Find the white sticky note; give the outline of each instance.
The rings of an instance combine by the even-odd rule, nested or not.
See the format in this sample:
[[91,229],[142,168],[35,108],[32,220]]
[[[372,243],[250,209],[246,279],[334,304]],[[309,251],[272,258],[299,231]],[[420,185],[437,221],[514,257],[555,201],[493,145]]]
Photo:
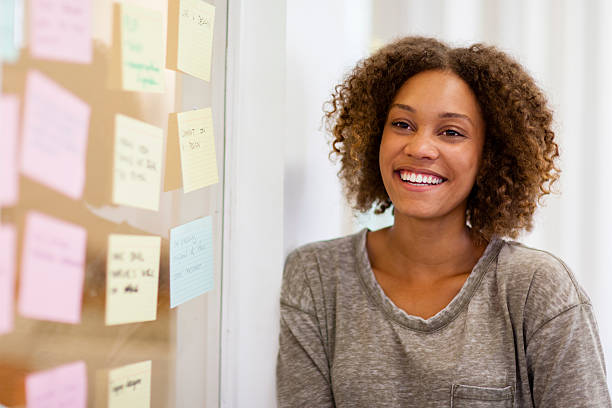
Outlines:
[[214,274],[212,228],[212,218],[208,216],[174,228],[170,232],[170,307],[175,307],[208,291],[212,290],[214,282]]
[[115,119],[114,167],[113,186],[113,203],[122,205],[126,205],[155,211],[159,210],[163,140],[163,130],[147,123],[118,114]]
[[145,92],[164,92],[164,39],[162,14],[157,11],[147,9],[128,3],[120,3],[121,29],[121,44],[122,86],[125,90]]
[[184,72],[210,82],[215,11],[216,7],[201,0],[171,0],[169,6],[167,67]]
[[109,371],[108,391],[108,408],[150,408],[151,380],[152,362],[149,360],[113,369]]
[[218,182],[218,175],[214,140],[211,108],[204,108],[206,109],[195,110],[179,113],[177,115],[179,145],[180,151],[183,185],[183,189],[185,193],[189,192],[214,184]]
[[108,241],[107,266],[106,301],[106,325],[111,325],[156,320],[160,257],[161,238],[156,236],[110,234]]

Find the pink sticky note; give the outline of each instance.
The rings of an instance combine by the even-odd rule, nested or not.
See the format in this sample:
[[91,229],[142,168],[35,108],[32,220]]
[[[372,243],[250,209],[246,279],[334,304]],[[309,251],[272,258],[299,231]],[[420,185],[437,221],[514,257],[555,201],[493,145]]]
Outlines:
[[44,371],[39,372],[28,375],[25,380],[25,387],[27,408],[85,408],[87,404],[87,373],[85,361],[78,361],[73,363],[68,364]]
[[15,278],[15,252],[16,248],[15,237],[15,232],[14,227],[8,226],[0,226],[0,335],[12,331],[14,322],[14,300]]
[[78,199],[82,196],[85,179],[85,168],[87,139],[91,107],[37,71],[31,70],[27,74],[23,126],[23,138],[21,150],[21,170],[27,176],[74,199]]
[[30,13],[30,51],[33,57],[44,59],[60,60],[79,63],[92,63],[92,40],[91,27],[92,23],[91,8],[91,0],[31,0],[29,5]]
[[79,323],[81,318],[82,291],[84,278],[84,267],[86,252],[86,229],[36,212],[30,212],[26,219],[22,257],[20,286],[18,308],[21,315],[31,318],[69,323]]
[[13,95],[2,95],[0,98],[0,206],[11,206],[16,204],[18,197],[18,179],[17,156],[18,125],[19,115],[19,99]]

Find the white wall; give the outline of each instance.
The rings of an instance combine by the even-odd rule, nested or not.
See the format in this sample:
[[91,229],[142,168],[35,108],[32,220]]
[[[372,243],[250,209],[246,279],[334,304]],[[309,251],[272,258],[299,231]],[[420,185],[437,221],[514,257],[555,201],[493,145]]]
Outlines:
[[284,247],[285,253],[304,243],[341,236],[353,231],[353,218],[345,203],[336,174],[339,167],[333,165],[328,158],[329,148],[329,138],[322,128],[323,104],[330,98],[333,87],[361,57],[367,54],[369,43],[371,19],[371,0],[351,0],[337,1],[319,0],[305,1],[287,2],[286,127],[284,155],[285,162],[284,167]]

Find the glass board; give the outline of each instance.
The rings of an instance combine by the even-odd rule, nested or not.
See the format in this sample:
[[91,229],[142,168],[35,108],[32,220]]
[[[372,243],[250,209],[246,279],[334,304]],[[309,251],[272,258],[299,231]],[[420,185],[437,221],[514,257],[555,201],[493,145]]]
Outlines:
[[[25,407],[39,381],[55,385],[57,395],[71,391],[60,391],[58,368],[68,367],[85,379],[87,407],[123,406],[115,398],[122,391],[110,389],[114,381],[135,394],[146,386],[146,376],[131,385],[113,379],[115,369],[150,360],[150,407],[219,406],[219,394],[222,232],[223,215],[225,59],[227,1],[205,1],[214,7],[214,18],[198,14],[192,7],[201,7],[202,0],[185,1],[131,0],[118,3],[108,0],[92,0],[90,11],[77,18],[84,0],[48,1],[15,1],[23,6],[20,19],[18,10],[13,32],[24,34],[15,59],[2,61],[2,97],[9,95],[18,101],[17,149],[12,156],[19,168],[17,201],[1,206],[1,225],[15,228],[15,248],[1,247],[3,257],[15,257],[13,328],[0,335],[0,406]],[[117,290],[107,277],[108,264],[133,253],[133,247],[124,246],[125,253],[109,255],[110,234],[160,237],[156,302],[145,321],[109,325],[108,291]],[[209,216],[211,241],[192,248],[196,252],[206,246],[212,255],[212,289],[172,308],[170,304],[170,229]],[[218,182],[185,193],[185,154],[177,138],[183,138],[169,114],[212,108],[212,130]],[[208,24],[213,30],[210,80],[166,68],[166,57],[189,59],[165,43],[180,34],[171,20],[189,19],[197,30]],[[51,284],[37,292],[24,290],[29,281],[40,282],[40,274],[57,272],[47,264],[31,261],[43,245],[64,263],[78,269],[82,251],[82,303],[66,312],[59,309],[74,281],[58,288],[62,296],[52,295],[60,273],[46,276]],[[133,167],[140,159],[144,168],[161,174],[159,190],[140,191],[137,184],[125,186],[123,193],[117,191],[119,173],[118,152],[124,147]],[[42,159],[82,123],[86,125],[85,163],[80,163],[69,154],[51,166]],[[141,131],[134,119],[161,130],[161,167],[157,169],[152,161],[153,142],[137,142],[127,147],[129,136]],[[163,68],[157,70],[154,59],[139,66],[136,59],[149,57],[151,37],[164,52]],[[48,132],[50,127],[56,134],[49,148],[24,139],[24,133],[34,135]],[[115,319],[129,319],[140,306],[133,306],[129,303],[115,303]],[[71,42],[52,49],[44,41],[53,42],[66,29],[75,30]],[[118,116],[129,118],[123,147],[118,147]],[[136,71],[133,81],[145,89],[129,89],[127,65]],[[64,321],[39,317],[57,307]],[[119,286],[119,292],[143,290],[145,283]],[[0,137],[7,139],[7,121],[0,124]],[[81,36],[87,34],[88,26],[91,30],[90,51]],[[84,250],[79,250],[79,233],[86,233]],[[45,308],[41,298],[60,299]],[[154,82],[162,81],[163,90],[152,90]],[[76,362],[84,363],[84,378],[78,366],[68,366]],[[66,151],[74,153],[75,145],[61,145]],[[157,210],[144,207],[158,199]],[[134,169],[129,167],[124,171],[131,177]]]

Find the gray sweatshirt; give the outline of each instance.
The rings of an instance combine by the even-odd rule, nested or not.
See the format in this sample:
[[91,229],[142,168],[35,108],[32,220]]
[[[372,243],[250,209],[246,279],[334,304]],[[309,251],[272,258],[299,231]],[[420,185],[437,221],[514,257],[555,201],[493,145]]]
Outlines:
[[280,348],[277,363],[277,396],[280,407],[476,407],[612,407],[607,387],[603,353],[590,300],[565,264],[549,253],[527,247],[517,242],[493,238],[456,297],[442,311],[428,319],[409,315],[395,305],[384,293],[374,277],[366,250],[366,229],[359,233],[339,239],[306,245],[292,252],[287,259],[282,284]]

